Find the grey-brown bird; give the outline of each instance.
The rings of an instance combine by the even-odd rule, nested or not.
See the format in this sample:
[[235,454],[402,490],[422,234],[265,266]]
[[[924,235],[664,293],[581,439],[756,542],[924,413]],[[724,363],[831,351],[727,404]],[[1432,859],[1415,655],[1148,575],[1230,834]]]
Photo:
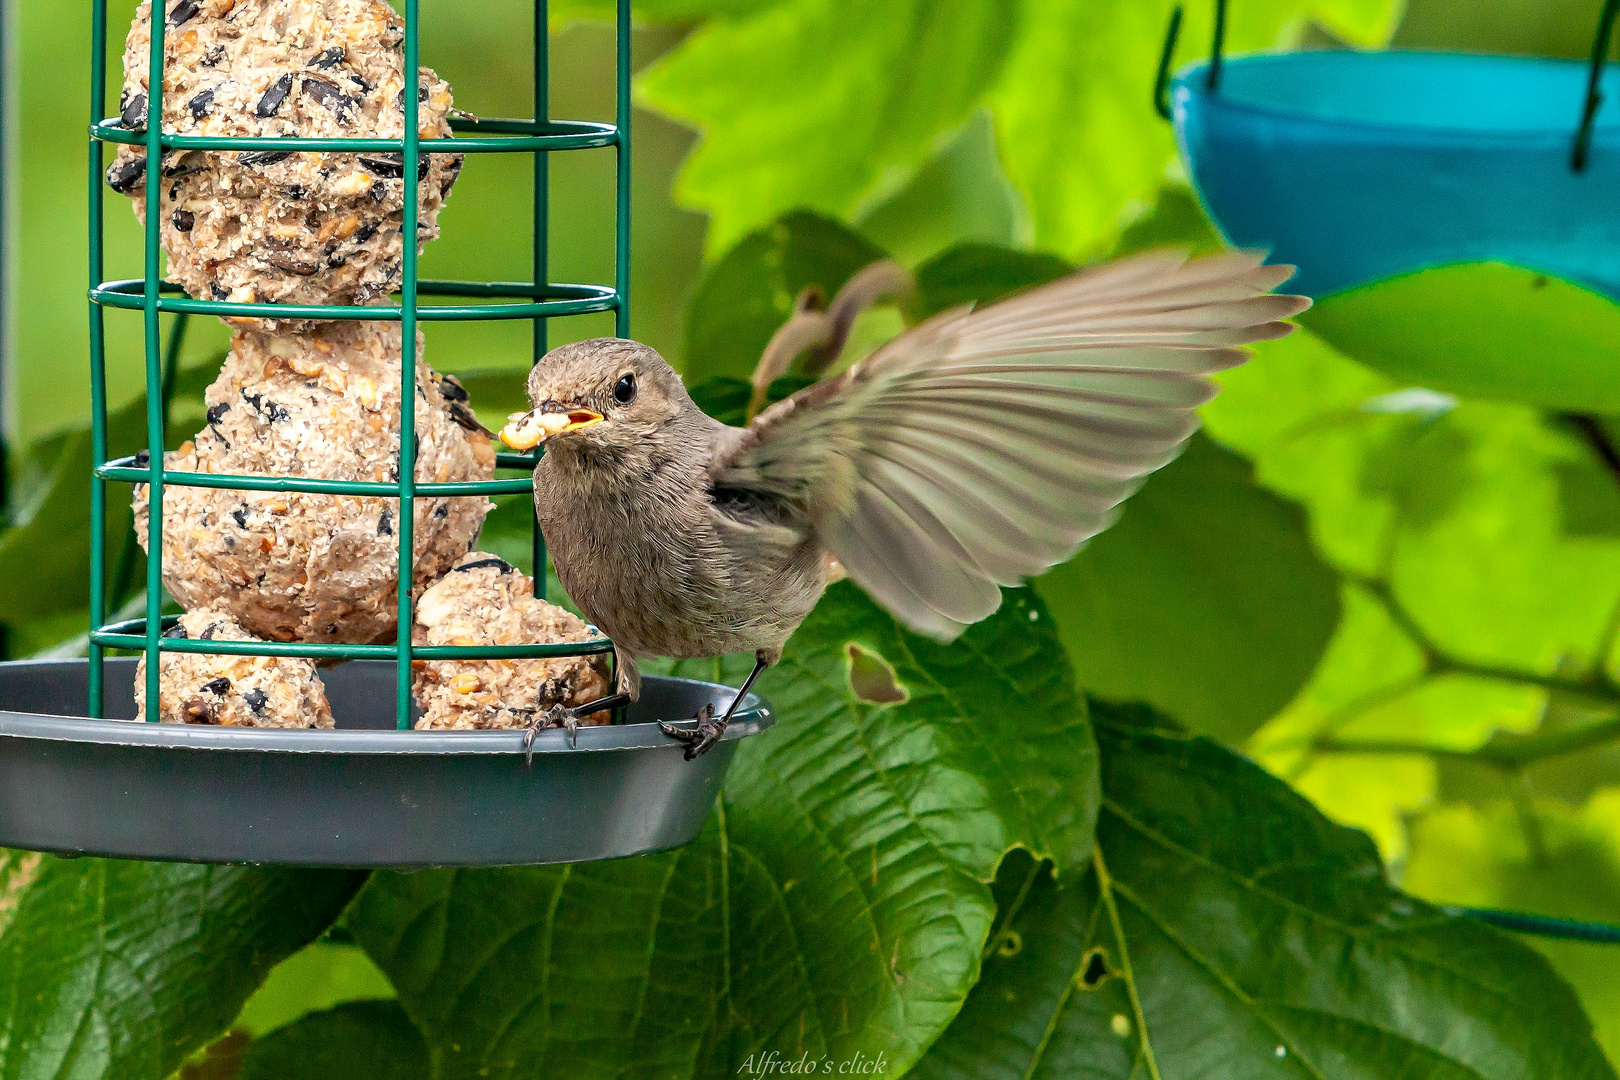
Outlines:
[[761,670],[773,663],[828,584],[829,554],[882,606],[914,631],[948,641],[998,608],[1002,585],[1013,585],[1067,559],[1114,520],[1119,505],[1154,471],[1173,459],[1198,425],[1196,409],[1216,392],[1208,376],[1245,360],[1242,344],[1285,336],[1308,298],[1270,293],[1294,268],[1263,265],[1259,254],[1236,252],[1189,260],[1183,252],[1159,251],[1082,271],[987,307],[950,309],[920,324],[846,369],[769,407],[742,429],[712,420],[695,405],[675,371],[652,349],[627,339],[597,339],[559,347],[542,358],[527,380],[533,411],[508,423],[501,437],[519,450],[546,444],[535,472],[535,508],[561,583],[590,619],[616,643],[619,692],[633,700],[639,693],[638,659],[645,656],[703,657],[741,651],[755,653],[755,668],[722,718],[707,708],[690,727],[663,723],[665,733],[686,743],[688,759],[709,750]]

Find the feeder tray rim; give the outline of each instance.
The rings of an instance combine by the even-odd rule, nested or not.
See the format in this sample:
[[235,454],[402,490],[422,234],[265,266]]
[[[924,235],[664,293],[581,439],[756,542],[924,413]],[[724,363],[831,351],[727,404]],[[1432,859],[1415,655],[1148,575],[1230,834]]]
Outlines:
[[[211,752],[317,755],[526,755],[523,730],[429,730],[249,728],[151,723],[125,719],[102,719],[0,710],[0,739],[11,738]],[[543,730],[534,741],[534,755],[547,754],[681,748],[679,744],[663,734],[655,722],[582,726],[572,744],[563,728]],[[775,726],[775,710],[756,694],[750,693],[732,718],[722,738],[729,743]],[[713,688],[699,680],[667,678],[661,682],[696,688]],[[69,667],[85,663],[82,659],[28,662]]]
[[[1195,94],[1229,111],[1331,127],[1339,130],[1451,139],[1460,142],[1499,144],[1509,142],[1540,147],[1548,143],[1567,144],[1578,126],[1578,119],[1532,127],[1463,127],[1440,123],[1423,123],[1361,118],[1350,112],[1326,110],[1251,98],[1235,92],[1224,76],[1232,65],[1284,65],[1315,62],[1331,57],[1328,63],[1373,63],[1408,62],[1414,59],[1469,63],[1484,66],[1560,68],[1577,72],[1584,81],[1589,65],[1584,61],[1562,58],[1415,50],[1367,50],[1336,49],[1293,52],[1260,52],[1223,55],[1219,65],[1224,79],[1213,91],[1208,86],[1209,59],[1194,60],[1177,69],[1171,79],[1173,103],[1179,104]],[[1620,134],[1620,115],[1609,109],[1609,115],[1593,118],[1592,134]],[[1606,74],[1605,81],[1620,81],[1620,74]]]

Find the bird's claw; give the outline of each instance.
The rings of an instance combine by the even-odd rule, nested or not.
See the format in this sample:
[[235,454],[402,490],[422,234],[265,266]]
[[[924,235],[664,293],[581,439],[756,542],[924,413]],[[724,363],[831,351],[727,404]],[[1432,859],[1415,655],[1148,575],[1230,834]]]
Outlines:
[[538,732],[553,727],[563,727],[568,731],[572,742],[577,733],[579,721],[567,707],[557,704],[544,711],[537,714],[533,722],[526,728],[524,737],[525,761],[526,766],[532,766],[533,749]]
[[729,717],[716,718],[713,704],[707,704],[696,714],[694,727],[678,727],[662,720],[658,722],[661,730],[665,735],[685,743],[684,760],[691,761],[709,751],[723,736]]

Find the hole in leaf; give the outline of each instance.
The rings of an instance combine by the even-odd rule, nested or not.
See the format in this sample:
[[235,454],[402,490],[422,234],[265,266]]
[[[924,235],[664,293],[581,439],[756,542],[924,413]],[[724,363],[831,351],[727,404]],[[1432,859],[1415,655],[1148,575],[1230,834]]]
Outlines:
[[1093,990],[1115,973],[1109,964],[1105,949],[1098,947],[1090,951],[1082,960],[1080,979],[1082,987],[1087,990]]
[[852,642],[846,646],[850,663],[849,678],[851,688],[857,699],[876,704],[895,704],[909,700],[909,693],[897,680],[893,669],[883,657]]
[[1009,958],[1016,956],[1022,951],[1023,945],[1021,936],[1015,929],[1007,928],[1001,932],[996,945],[996,953],[1002,957]]

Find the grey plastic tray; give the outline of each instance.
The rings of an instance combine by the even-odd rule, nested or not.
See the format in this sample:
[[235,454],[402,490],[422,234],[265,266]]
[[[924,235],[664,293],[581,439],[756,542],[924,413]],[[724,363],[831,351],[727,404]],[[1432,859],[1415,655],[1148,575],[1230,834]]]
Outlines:
[[[767,703],[751,694],[714,750],[692,762],[651,720],[690,718],[704,703],[727,706],[735,691],[715,684],[648,676],[623,725],[581,728],[574,747],[561,729],[541,733],[530,765],[525,764],[521,732],[401,732],[393,730],[394,667],[386,662],[350,662],[322,672],[339,730],[315,731],[139,724],[84,718],[88,664],[85,660],[0,663],[0,845],[61,853],[176,861],[366,867],[484,866],[571,862],[631,855],[679,846],[699,834],[739,740],[771,726],[775,720]],[[134,659],[106,660],[107,714],[133,718]]]

